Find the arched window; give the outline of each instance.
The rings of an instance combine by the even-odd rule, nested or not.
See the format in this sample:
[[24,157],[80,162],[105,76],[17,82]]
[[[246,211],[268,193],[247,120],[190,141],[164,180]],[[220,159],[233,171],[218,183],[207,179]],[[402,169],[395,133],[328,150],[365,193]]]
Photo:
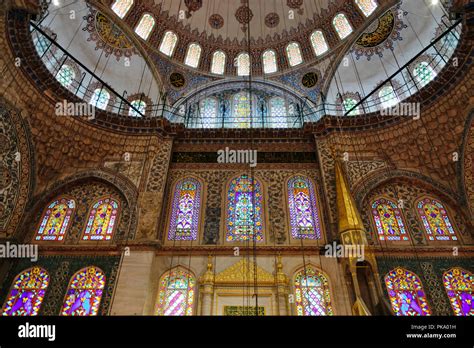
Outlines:
[[355,1],[357,5],[364,14],[367,18],[368,17],[377,9],[378,5],[376,1],[374,0],[355,0]]
[[177,45],[178,37],[175,33],[171,31],[167,31],[164,35],[160,46],[160,51],[164,54],[170,57],[173,55],[176,45]]
[[246,175],[242,175],[233,179],[230,183],[227,194],[226,223],[226,241],[230,242],[252,240],[263,241],[263,204],[262,187],[258,180],[252,179]]
[[264,52],[262,56],[264,73],[269,74],[274,73],[278,71],[277,61],[276,58],[276,54],[274,50],[268,50]]
[[63,316],[94,316],[98,314],[100,303],[105,285],[105,276],[102,270],[94,266],[90,266],[82,269],[75,273],[71,279],[69,286],[67,290],[61,314]]
[[312,45],[316,55],[319,56],[327,52],[328,50],[329,49],[323,33],[323,32],[319,30],[314,32],[313,32],[310,38]]
[[85,240],[95,241],[102,240],[111,240],[114,232],[114,228],[117,224],[119,205],[116,201],[110,198],[104,198],[106,199],[101,199],[94,203],[91,209],[90,209],[88,221],[82,239]]
[[269,122],[271,128],[284,128],[288,126],[288,115],[285,100],[280,97],[272,97],[269,102],[270,110],[270,114],[269,112],[270,118]]
[[73,68],[70,66],[66,64],[64,64],[58,72],[56,76],[56,79],[60,82],[62,86],[67,87],[69,87],[73,81],[76,77],[76,75]]
[[50,279],[47,271],[39,267],[35,266],[20,273],[14,280],[10,291],[8,295],[2,311],[2,316],[36,316],[39,311],[47,289]]
[[346,113],[352,110],[348,115],[349,116],[354,116],[359,114],[360,113],[358,105],[355,109],[353,109],[358,103],[356,99],[349,97],[348,97],[344,99],[343,103],[344,113]]
[[446,210],[442,203],[434,199],[426,198],[418,202],[417,207],[417,211],[427,234],[429,240],[447,241],[451,240],[456,241],[457,239],[453,226]]
[[409,240],[404,223],[401,211],[395,203],[386,199],[382,198],[372,202],[372,214],[377,231],[380,240],[399,241],[405,241]]
[[353,30],[351,25],[348,20],[345,14],[339,13],[334,17],[333,21],[333,25],[337,33],[341,40],[345,39],[346,38],[351,34]]
[[195,289],[195,277],[190,273],[180,268],[176,268],[165,273],[160,279],[159,298],[158,303],[157,314],[163,316],[191,316],[193,313],[193,308]]
[[185,64],[196,69],[199,65],[202,49],[200,45],[195,43],[193,43],[188,46],[188,48],[185,60]]
[[40,57],[44,55],[47,50],[51,48],[50,46],[51,44],[49,40],[48,40],[43,36],[39,36],[34,39],[34,44],[37,52]]
[[414,69],[413,74],[415,77],[418,83],[423,87],[433,80],[437,75],[435,71],[433,69],[428,62],[423,61],[417,64]]
[[288,182],[288,203],[290,215],[291,234],[293,239],[321,239],[321,234],[320,219],[318,209],[318,204],[314,190],[313,184],[309,178],[302,176],[294,176]]
[[75,200],[65,198],[61,198],[51,202],[42,216],[41,222],[35,237],[35,241],[61,241],[64,239],[74,212],[75,206]]
[[[153,29],[155,25],[155,20],[152,15],[148,14],[144,14],[141,18],[136,28],[135,29],[135,33],[144,40],[147,40]],[[160,50],[162,51],[161,47]]]
[[119,18],[124,18],[131,8],[133,4],[134,0],[115,0],[112,6],[112,10],[116,13]]
[[206,98],[200,102],[200,110],[201,114],[202,122],[205,128],[218,128],[219,125],[217,117],[218,115],[217,106],[218,108],[218,101],[214,98]]
[[145,101],[138,99],[137,100],[133,100],[130,104],[136,109],[130,108],[129,112],[129,116],[136,117],[141,117],[144,115],[145,115],[147,105]]
[[220,75],[224,74],[225,71],[226,57],[225,53],[221,51],[217,51],[213,53],[213,55],[211,67],[211,73],[215,74]]
[[297,42],[293,42],[289,44],[288,44],[286,48],[289,64],[292,67],[300,64],[304,61],[303,60],[301,53],[300,46]]
[[460,268],[456,267],[443,273],[443,282],[453,310],[456,316],[474,316],[474,278],[473,274]]
[[235,95],[233,99],[233,119],[232,123],[235,127],[240,128],[249,128],[251,123],[251,101],[250,96],[248,92],[240,92]]
[[201,185],[199,181],[193,178],[186,178],[176,183],[174,190],[172,205],[170,222],[168,234],[168,240],[197,240],[199,225],[201,201]]
[[431,311],[428,305],[425,293],[421,282],[417,275],[409,271],[399,267],[389,272],[385,277],[385,282],[393,311],[398,316],[424,316],[431,315]]
[[238,76],[249,76],[250,74],[250,57],[248,53],[242,53],[238,55],[236,59],[237,71]]
[[379,90],[378,95],[381,103],[381,107],[384,108],[389,108],[398,104],[399,100],[392,86],[386,86]]
[[110,94],[108,91],[103,88],[98,88],[96,89],[95,89],[91,99],[90,104],[94,106],[103,110],[107,108],[110,98]]
[[331,298],[329,284],[326,276],[309,265],[296,274],[294,286],[295,286],[295,304],[298,317],[299,316],[319,316],[334,315],[331,303]]

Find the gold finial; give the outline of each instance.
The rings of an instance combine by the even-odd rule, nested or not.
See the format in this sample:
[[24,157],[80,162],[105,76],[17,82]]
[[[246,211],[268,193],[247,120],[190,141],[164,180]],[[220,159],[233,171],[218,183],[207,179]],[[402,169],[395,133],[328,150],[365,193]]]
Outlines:
[[284,274],[283,269],[282,258],[280,252],[277,256],[277,264],[276,283],[279,284],[287,284],[289,280],[288,281],[288,277]]
[[200,279],[200,282],[203,284],[213,284],[214,282],[213,264],[213,260],[212,255],[208,255],[207,268],[206,272],[204,273]]
[[340,161],[336,161],[336,183],[337,205],[337,211],[339,223],[339,233],[343,233],[347,231],[360,230],[364,230],[364,226],[355,202],[349,189],[349,186],[342,170]]
[[212,272],[213,265],[212,262],[212,257],[213,256],[209,255],[208,256],[207,271]]

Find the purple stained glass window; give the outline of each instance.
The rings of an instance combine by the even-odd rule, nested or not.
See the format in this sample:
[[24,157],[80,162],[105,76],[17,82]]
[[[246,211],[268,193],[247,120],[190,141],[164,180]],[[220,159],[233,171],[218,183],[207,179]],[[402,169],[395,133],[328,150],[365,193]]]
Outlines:
[[288,200],[290,216],[291,230],[292,237],[296,239],[320,239],[321,237],[320,216],[319,218],[318,204],[311,180],[303,176],[295,176],[288,181]]
[[377,231],[380,240],[399,241],[407,241],[409,240],[403,220],[402,213],[395,203],[387,199],[382,198],[373,202],[372,207],[372,214]]
[[48,273],[43,269],[39,267],[33,267],[24,271],[17,276],[14,281],[11,290],[3,307],[2,316],[36,316],[39,311],[47,289],[50,279]]
[[197,240],[198,230],[199,226],[201,198],[201,185],[198,180],[191,178],[187,178],[178,182],[175,186],[171,212],[171,216],[168,236],[168,240]]
[[193,309],[195,286],[195,280],[192,274],[179,268],[176,268],[164,274],[160,281],[159,299],[158,303],[157,314],[164,316],[189,316],[193,314]]
[[448,215],[447,211],[441,202],[430,198],[426,198],[418,203],[417,210],[426,232],[429,240],[448,241],[452,240],[456,242],[457,238],[453,226]]
[[317,316],[334,315],[331,303],[331,299],[329,286],[327,278],[320,272],[311,267],[306,267],[306,268],[298,272],[295,277],[295,303],[298,316]]
[[457,267],[447,270],[443,275],[443,282],[453,310],[456,316],[474,316],[474,277],[472,273]]
[[420,280],[417,275],[409,271],[399,267],[389,272],[385,277],[385,283],[390,300],[392,309],[397,316],[427,316],[431,315],[431,311],[429,307],[423,287]]

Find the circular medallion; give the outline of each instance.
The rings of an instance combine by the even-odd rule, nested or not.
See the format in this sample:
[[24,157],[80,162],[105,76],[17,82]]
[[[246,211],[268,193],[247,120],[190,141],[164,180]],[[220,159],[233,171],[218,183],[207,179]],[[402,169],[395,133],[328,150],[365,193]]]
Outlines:
[[214,29],[220,29],[222,28],[224,24],[224,20],[222,16],[218,14],[214,14],[209,17],[209,22],[210,26]]
[[175,72],[171,74],[169,78],[170,83],[174,88],[179,89],[184,87],[186,83],[184,76],[180,73]]
[[4,154],[7,153],[10,147],[10,143],[8,137],[2,134],[0,134],[0,154]]
[[3,189],[9,186],[11,182],[11,175],[7,167],[5,166],[1,166],[0,169],[0,189]]
[[279,25],[280,19],[279,15],[276,13],[269,13],[265,18],[265,25],[270,28],[273,28]]
[[238,8],[235,14],[236,19],[237,19],[240,24],[247,24],[251,21],[253,17],[253,13],[249,7],[244,5]]
[[307,72],[302,78],[302,85],[307,88],[313,88],[317,85],[319,78],[317,73],[315,72]]

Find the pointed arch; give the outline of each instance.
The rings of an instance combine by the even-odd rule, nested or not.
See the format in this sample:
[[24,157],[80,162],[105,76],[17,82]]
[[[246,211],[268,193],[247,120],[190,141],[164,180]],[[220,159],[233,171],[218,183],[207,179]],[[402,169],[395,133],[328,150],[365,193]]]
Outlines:
[[306,176],[301,175],[297,175],[288,179],[287,184],[288,195],[287,199],[288,201],[291,235],[292,239],[309,239],[313,240],[317,239],[321,239],[321,222],[319,210],[319,204],[312,180]]
[[233,178],[229,183],[227,187],[225,230],[225,238],[226,242],[242,242],[255,239],[255,241],[259,242],[263,241],[264,237],[263,188],[261,183],[257,178],[252,178],[245,174]]
[[192,177],[188,177],[180,180],[174,185],[174,191],[172,203],[168,234],[168,240],[187,240],[185,241],[197,240],[200,223],[200,214],[202,203],[202,185],[200,181]]
[[296,311],[298,316],[319,316],[334,315],[331,299],[331,295],[329,283],[327,276],[312,265],[307,265],[295,273],[294,279],[295,297],[295,303]]
[[82,240],[87,241],[108,241],[112,240],[113,235],[117,225],[118,225],[119,211],[120,206],[118,202],[110,197],[102,198],[93,203],[89,211],[89,217],[83,233]]
[[431,313],[422,284],[418,276],[414,273],[398,266],[387,274],[384,279],[387,290],[390,300],[393,312],[398,316],[429,316]]
[[70,281],[65,297],[61,314],[63,316],[95,316],[98,314],[99,308],[105,285],[106,278],[104,272],[99,268],[95,266],[89,266],[80,270],[73,275]]
[[443,273],[443,283],[452,307],[453,311],[456,316],[474,316],[474,275],[470,272],[458,267],[454,267]]
[[449,216],[448,212],[443,203],[431,197],[423,197],[425,198],[418,199],[415,204],[418,217],[421,221],[429,241],[457,241],[458,239],[453,225]]
[[70,226],[76,208],[76,204],[74,199],[67,197],[60,197],[49,203],[43,213],[34,239],[37,241],[63,241]]
[[409,237],[405,225],[403,215],[397,204],[388,198],[382,197],[381,198],[374,200],[371,205],[372,217],[379,240],[384,241],[384,240],[391,241],[408,241]]
[[193,315],[194,299],[195,294],[196,278],[192,272],[180,266],[178,266],[164,273],[161,277],[159,283],[158,303],[157,304],[156,314],[163,316],[189,316]]
[[37,316],[39,311],[47,289],[49,284],[50,278],[48,272],[43,268],[35,266],[24,271],[17,275],[14,280],[3,307],[2,312],[2,316]]

